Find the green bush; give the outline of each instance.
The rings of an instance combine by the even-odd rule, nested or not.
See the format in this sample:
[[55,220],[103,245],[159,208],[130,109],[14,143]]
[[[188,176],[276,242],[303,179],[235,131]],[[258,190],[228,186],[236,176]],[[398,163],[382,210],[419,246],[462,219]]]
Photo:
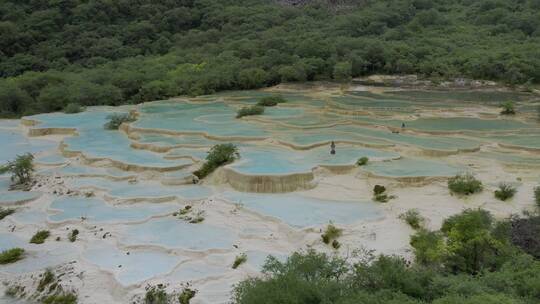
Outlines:
[[236,119],[237,118],[241,118],[245,116],[262,115],[264,112],[264,107],[256,105],[256,106],[243,107],[237,111]]
[[375,185],[373,189],[374,196],[375,195],[376,195],[384,193],[386,191],[386,187],[385,187],[381,185]]
[[211,173],[216,169],[221,166],[231,163],[240,157],[238,149],[235,145],[231,144],[219,144],[212,147],[207,156],[206,161],[200,169],[193,173],[200,179],[204,178]]
[[392,195],[388,195],[386,192],[386,187],[385,187],[381,185],[375,185],[373,189],[373,193],[374,193],[373,199],[374,201],[386,203],[387,202],[391,199],[393,199],[396,197]]
[[62,292],[64,293],[60,293],[53,295],[49,296],[43,299],[42,303],[45,304],[76,304],[77,302],[77,297],[75,294],[68,292]]
[[483,186],[481,181],[477,180],[473,175],[469,173],[459,174],[454,177],[450,178],[448,182],[448,186],[449,190],[453,193],[464,195],[470,195],[479,192],[483,191]]
[[247,255],[244,253],[241,254],[235,257],[235,259],[232,265],[232,268],[235,269],[236,269],[241,265],[246,262],[247,262]]
[[339,228],[338,228],[332,224],[328,224],[326,228],[324,233],[321,235],[322,241],[326,244],[330,244],[330,242],[338,238],[342,235],[343,230]]
[[5,250],[0,253],[0,265],[12,263],[22,259],[25,252],[24,249],[20,248],[13,248],[11,249]]
[[369,160],[368,157],[362,157],[360,158],[359,158],[356,164],[358,165],[356,166],[363,166],[367,164]]
[[17,185],[27,184],[31,181],[34,170],[34,162],[33,164],[34,157],[31,153],[27,153],[22,155],[17,155],[14,161],[10,161],[5,165],[0,168],[0,174],[7,172],[11,172],[11,180]]
[[69,241],[71,242],[75,242],[79,233],[78,229],[73,229],[68,236]]
[[10,215],[14,213],[15,211],[15,209],[10,208],[6,208],[0,207],[0,220],[1,220]]
[[515,187],[509,184],[505,183],[502,183],[498,185],[499,189],[494,192],[494,196],[498,199],[502,201],[506,201],[506,200],[511,198],[516,194],[517,190]]
[[284,262],[270,256],[262,268],[262,275],[245,279],[234,287],[232,298],[232,304],[314,303],[367,304],[418,304],[422,303],[453,304],[463,303],[472,304],[491,304],[538,303],[538,287],[540,283],[540,261],[509,246],[507,237],[497,231],[499,226],[493,220],[490,214],[482,210],[467,210],[446,220],[441,231],[431,232],[421,228],[411,239],[411,244],[415,250],[416,263],[411,263],[398,256],[374,256],[372,252],[354,252],[345,258],[309,250],[305,252],[294,252]]
[[500,113],[500,114],[505,115],[512,115],[516,114],[515,109],[514,103],[512,102],[506,102],[501,105],[502,109],[502,110]]
[[30,243],[39,244],[40,244],[44,243],[46,239],[50,236],[50,232],[47,230],[41,230],[37,232],[36,232],[32,238],[31,237]]
[[269,107],[275,106],[280,103],[285,103],[286,101],[282,96],[276,95],[278,96],[270,96],[264,97],[259,100],[257,104],[258,106]]
[[83,112],[85,109],[80,104],[76,103],[69,103],[64,107],[63,112],[67,114],[73,114]]
[[132,122],[136,120],[136,117],[131,113],[114,113],[116,114],[112,114],[107,117],[108,121],[104,126],[105,129],[112,130],[118,130],[121,124],[123,123],[127,123]]
[[180,304],[190,304],[191,299],[194,298],[197,293],[197,290],[193,289],[188,286],[187,286],[183,288],[182,291],[179,296],[179,300],[178,298]]
[[165,286],[161,284],[159,284],[155,286],[147,286],[144,301],[145,304],[167,304],[168,302],[168,295],[165,290]]
[[399,218],[405,221],[410,226],[414,229],[421,229],[425,221],[426,220],[422,217],[417,209],[411,209],[405,212],[400,215],[399,214]]

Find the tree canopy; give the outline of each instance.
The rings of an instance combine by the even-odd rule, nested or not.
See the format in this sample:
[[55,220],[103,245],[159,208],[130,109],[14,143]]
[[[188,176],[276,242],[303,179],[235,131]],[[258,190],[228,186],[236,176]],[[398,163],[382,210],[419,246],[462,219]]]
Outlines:
[[86,106],[106,104],[135,103],[186,94],[190,95],[205,94],[221,90],[258,88],[282,82],[327,79],[346,81],[352,77],[377,73],[394,74],[415,73],[435,78],[464,77],[497,80],[513,84],[540,82],[540,1],[536,0],[373,0],[357,1],[346,10],[335,10],[325,4],[337,1],[303,1],[310,3],[302,6],[286,5],[279,1],[257,0],[123,0],[113,1],[91,0],[8,0],[0,2],[0,115],[17,115],[61,110],[70,103]]

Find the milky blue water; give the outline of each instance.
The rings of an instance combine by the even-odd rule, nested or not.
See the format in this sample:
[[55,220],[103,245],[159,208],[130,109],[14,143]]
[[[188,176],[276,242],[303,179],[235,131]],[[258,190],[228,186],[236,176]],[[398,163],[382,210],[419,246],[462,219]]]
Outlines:
[[125,286],[139,283],[156,276],[165,274],[171,271],[174,267],[186,258],[176,255],[175,256],[155,251],[143,250],[120,250],[114,246],[103,242],[91,242],[85,251],[83,257],[100,268],[113,273],[116,280]]
[[465,169],[450,165],[443,162],[410,158],[402,158],[402,159],[385,162],[370,162],[362,168],[379,176],[398,177],[435,177],[442,176],[440,177],[453,176],[463,171]]
[[188,223],[183,220],[171,216],[166,218],[152,220],[141,224],[131,225],[122,233],[121,242],[130,245],[154,245],[169,248],[179,248],[187,250],[191,250],[202,251],[210,249],[230,249],[237,237],[234,233],[226,228],[215,226],[210,223],[203,222],[196,224],[192,224]]
[[57,199],[51,203],[50,208],[55,212],[59,213],[49,216],[49,220],[59,222],[69,220],[79,220],[84,217],[91,222],[118,222],[141,221],[154,216],[175,212],[179,207],[169,204],[138,204],[127,206],[111,206],[96,198],[70,197],[66,197]]
[[224,193],[223,197],[228,200],[235,203],[240,203],[246,208],[264,215],[271,216],[284,222],[292,226],[301,228],[322,225],[332,222],[342,224],[348,224],[367,219],[374,219],[382,216],[382,211],[379,206],[372,202],[364,201],[347,201],[325,200],[302,196],[294,193],[278,194],[259,194],[230,191]]

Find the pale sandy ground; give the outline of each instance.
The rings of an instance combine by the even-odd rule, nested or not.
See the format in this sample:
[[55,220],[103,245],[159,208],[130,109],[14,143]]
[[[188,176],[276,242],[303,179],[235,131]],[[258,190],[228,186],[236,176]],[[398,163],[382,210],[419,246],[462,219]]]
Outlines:
[[[190,202],[195,208],[206,212],[206,222],[232,230],[239,235],[235,248],[224,250],[209,250],[201,252],[152,246],[125,246],[120,237],[124,225],[112,223],[96,224],[81,220],[59,223],[48,222],[20,223],[8,217],[0,222],[0,234],[12,231],[23,240],[29,240],[38,229],[49,229],[52,235],[43,245],[32,245],[27,258],[43,253],[49,256],[58,256],[64,262],[54,268],[55,273],[62,274],[61,284],[67,290],[75,290],[79,296],[79,303],[97,304],[106,303],[130,303],[139,301],[144,294],[146,284],[168,284],[167,291],[178,292],[181,283],[190,281],[199,292],[193,300],[193,304],[228,302],[232,285],[250,276],[260,275],[258,268],[248,262],[235,270],[229,269],[236,255],[248,251],[260,251],[284,256],[298,250],[310,248],[347,257],[356,249],[374,250],[376,254],[394,254],[410,259],[414,258],[408,240],[414,231],[398,217],[402,213],[410,209],[417,209],[427,219],[426,228],[438,229],[444,219],[467,208],[483,208],[491,212],[499,219],[533,208],[533,189],[540,181],[538,167],[522,168],[512,168],[493,160],[477,158],[473,152],[443,158],[450,163],[473,169],[479,179],[483,181],[485,188],[482,193],[465,198],[450,195],[445,180],[415,185],[406,184],[391,179],[370,177],[360,167],[341,175],[332,174],[322,169],[316,170],[317,188],[299,192],[303,195],[324,199],[367,201],[371,199],[373,185],[384,184],[396,198],[382,205],[383,217],[375,220],[361,220],[349,225],[337,225],[345,231],[340,240],[342,247],[337,251],[322,243],[320,236],[323,225],[303,229],[293,228],[276,219],[256,213],[223,200],[218,191],[229,189],[225,184],[215,188],[217,194],[202,201]],[[178,257],[179,262],[170,272],[159,275],[141,283],[124,286],[114,279],[121,270],[117,268],[101,269],[83,257],[84,250],[96,244],[102,244],[117,248],[124,252],[134,252],[149,249]],[[52,194],[54,190],[66,193],[70,190],[76,195],[82,195],[76,189],[69,189],[65,178],[45,178],[41,181],[47,184],[47,193],[38,199],[20,206],[23,210],[50,212],[49,205],[57,196]],[[188,263],[224,267],[223,271],[202,279],[171,278],[171,273]],[[0,265],[0,281],[25,286],[29,294],[34,292],[41,271],[19,275],[13,275],[4,271]],[[506,203],[494,199],[493,193],[498,183],[503,182],[518,182],[518,194]],[[67,229],[77,228],[81,232],[77,241],[73,243],[66,241]],[[146,180],[158,178],[160,174],[138,173],[140,187],[145,187]],[[113,205],[124,203],[107,199],[104,191],[94,191],[97,198],[101,198]],[[415,150],[401,147],[399,153],[415,155]],[[185,205],[186,201],[174,200],[179,208]],[[102,239],[103,232],[110,232],[112,236]],[[53,140],[60,141],[63,136],[49,136]],[[479,115],[477,108],[468,115]],[[53,241],[58,235],[63,239],[59,242]],[[481,109],[488,114],[493,109]],[[164,214],[160,216],[170,218],[171,214]],[[6,288],[0,285],[0,293]],[[492,149],[489,145],[481,149]],[[77,162],[76,158],[69,161]]]

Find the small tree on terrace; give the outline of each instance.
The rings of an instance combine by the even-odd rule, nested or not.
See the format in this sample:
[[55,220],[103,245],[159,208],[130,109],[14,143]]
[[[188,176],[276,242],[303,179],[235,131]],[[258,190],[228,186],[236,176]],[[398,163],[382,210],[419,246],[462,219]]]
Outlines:
[[5,165],[0,168],[0,174],[8,172],[12,173],[11,180],[17,185],[21,184],[25,184],[31,181],[34,170],[34,165],[33,163],[34,157],[31,153],[27,153],[22,155],[18,155],[14,160],[9,162]]

